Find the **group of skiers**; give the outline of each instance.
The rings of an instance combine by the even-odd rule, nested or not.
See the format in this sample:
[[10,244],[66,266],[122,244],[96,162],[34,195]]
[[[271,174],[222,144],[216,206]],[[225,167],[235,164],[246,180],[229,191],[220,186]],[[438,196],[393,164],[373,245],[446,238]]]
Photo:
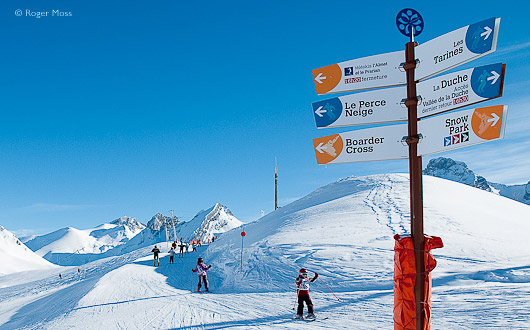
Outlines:
[[[183,242],[181,237],[181,239],[180,244],[177,245],[177,241],[172,242],[172,247],[171,245],[170,251],[168,251],[170,257],[169,262],[170,264],[175,262],[174,261],[174,257],[177,253],[176,250],[178,245],[179,249],[179,252],[178,252],[180,258],[184,257],[184,252],[189,252],[189,247],[191,246],[192,247],[192,251],[197,251],[196,246],[199,245],[194,242],[193,242],[189,244]],[[151,252],[154,254],[154,266],[159,266],[159,255],[161,252],[159,248],[155,245]],[[183,250],[185,249],[186,251]]]
[[[213,266],[204,264],[202,256],[197,259],[197,265],[192,270],[192,272],[197,272],[199,280],[198,285],[197,292],[201,292],[201,288],[204,282],[205,292],[209,292],[209,285],[207,277],[207,271]],[[160,249],[155,245],[151,252],[153,253],[154,257],[154,266],[159,266],[159,259]],[[174,263],[174,255],[176,254],[175,250],[177,245],[175,240],[172,244],[172,246],[169,252],[170,259],[169,264]],[[183,250],[186,245],[182,242],[182,238],[179,245],[180,249],[179,256],[182,255],[183,257]],[[197,251],[195,247],[193,247],[193,251]]]
[[[315,320],[314,307],[309,294],[310,283],[314,282],[319,277],[318,273],[314,273],[313,277],[309,277],[308,272],[306,268],[300,268],[298,276],[295,280],[295,284],[297,288],[297,297],[296,297],[298,304],[295,319]],[[198,281],[197,292],[201,292],[202,285],[204,284],[205,292],[209,292],[209,283],[207,277],[207,272],[213,265],[206,265],[204,262],[202,257],[198,257],[196,266],[191,271],[198,274]],[[154,263],[159,265],[159,259],[158,255],[160,251],[155,244],[155,246],[152,251],[154,254]],[[173,259],[175,254],[176,240],[169,252],[170,256],[170,263],[174,263]],[[304,302],[307,307],[308,314],[304,317],[303,313],[304,309]],[[183,253],[182,242],[180,246],[181,253]]]

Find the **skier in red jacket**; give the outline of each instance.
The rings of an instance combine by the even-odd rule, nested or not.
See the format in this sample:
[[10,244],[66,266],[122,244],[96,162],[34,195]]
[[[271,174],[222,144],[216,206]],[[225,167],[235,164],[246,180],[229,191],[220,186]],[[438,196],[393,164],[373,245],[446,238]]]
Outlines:
[[298,288],[297,295],[298,301],[298,305],[296,319],[303,319],[304,302],[306,303],[308,311],[306,318],[311,319],[315,318],[313,305],[309,295],[309,284],[315,281],[318,277],[318,273],[315,273],[313,277],[309,279],[307,271],[304,267],[299,271],[299,275],[295,281]]

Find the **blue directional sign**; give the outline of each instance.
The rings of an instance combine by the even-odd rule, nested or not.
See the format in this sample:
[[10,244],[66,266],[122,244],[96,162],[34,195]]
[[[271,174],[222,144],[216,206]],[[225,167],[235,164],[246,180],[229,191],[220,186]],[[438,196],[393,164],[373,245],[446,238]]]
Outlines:
[[468,50],[472,52],[477,54],[481,54],[489,51],[492,47],[494,39],[495,39],[493,33],[495,29],[495,18],[491,18],[486,20],[473,24],[468,27],[467,32],[465,38],[466,45]]

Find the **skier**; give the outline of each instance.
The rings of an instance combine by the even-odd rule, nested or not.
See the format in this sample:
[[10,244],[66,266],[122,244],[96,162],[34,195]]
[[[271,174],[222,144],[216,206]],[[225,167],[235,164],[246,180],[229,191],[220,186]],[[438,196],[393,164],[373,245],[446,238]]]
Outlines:
[[197,272],[198,274],[199,279],[197,292],[201,292],[201,288],[203,281],[204,283],[206,293],[207,292],[209,292],[207,276],[207,271],[212,267],[211,265],[207,266],[203,263],[203,258],[199,257],[197,261],[197,264],[193,270],[192,268],[192,272]]
[[174,263],[174,258],[175,252],[173,247],[172,246],[169,252],[168,252],[170,257],[169,261],[170,265],[172,263]]
[[184,242],[182,241],[182,237],[179,245],[180,250],[179,248],[179,258],[182,258],[184,253],[184,247],[186,246]]
[[160,251],[157,247],[156,245],[155,245],[151,252],[155,253],[154,254],[154,266],[156,266],[157,262],[159,267],[159,258],[158,253],[159,255]]
[[306,303],[308,311],[306,318],[309,319],[315,319],[313,305],[309,295],[309,284],[315,281],[318,277],[318,273],[314,273],[314,277],[310,278],[308,276],[307,269],[303,268],[299,270],[299,276],[296,278],[295,283],[298,289],[297,291],[298,305],[296,319],[303,319],[304,302]]
[[172,242],[172,248],[175,249],[176,249],[177,246],[176,241],[176,240]]

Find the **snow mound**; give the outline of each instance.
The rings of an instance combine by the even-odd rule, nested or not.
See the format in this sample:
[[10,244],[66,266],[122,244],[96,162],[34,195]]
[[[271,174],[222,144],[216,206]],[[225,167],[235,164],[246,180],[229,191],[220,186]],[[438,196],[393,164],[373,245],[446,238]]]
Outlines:
[[[226,291],[287,290],[292,286],[293,276],[303,267],[322,275],[330,285],[343,291],[366,289],[392,289],[394,235],[410,233],[409,179],[407,174],[387,174],[344,179],[320,188],[303,198],[277,210],[258,220],[245,226],[246,235],[243,239],[237,230],[225,234],[208,247],[208,258],[215,261],[224,278],[223,287]],[[441,237],[445,244],[445,248],[434,251],[436,257],[444,260],[435,271],[437,276],[450,273],[450,269],[465,269],[475,272],[492,267],[507,268],[530,264],[530,242],[527,238],[530,224],[527,220],[530,207],[482,190],[439,178],[424,176],[424,225],[426,234]],[[240,257],[242,242],[244,246],[242,266]],[[473,263],[473,269],[468,268],[469,262]]]
[[5,275],[22,271],[41,269],[48,269],[56,267],[46,260],[36,254],[28,248],[13,234],[0,225],[0,275]]

